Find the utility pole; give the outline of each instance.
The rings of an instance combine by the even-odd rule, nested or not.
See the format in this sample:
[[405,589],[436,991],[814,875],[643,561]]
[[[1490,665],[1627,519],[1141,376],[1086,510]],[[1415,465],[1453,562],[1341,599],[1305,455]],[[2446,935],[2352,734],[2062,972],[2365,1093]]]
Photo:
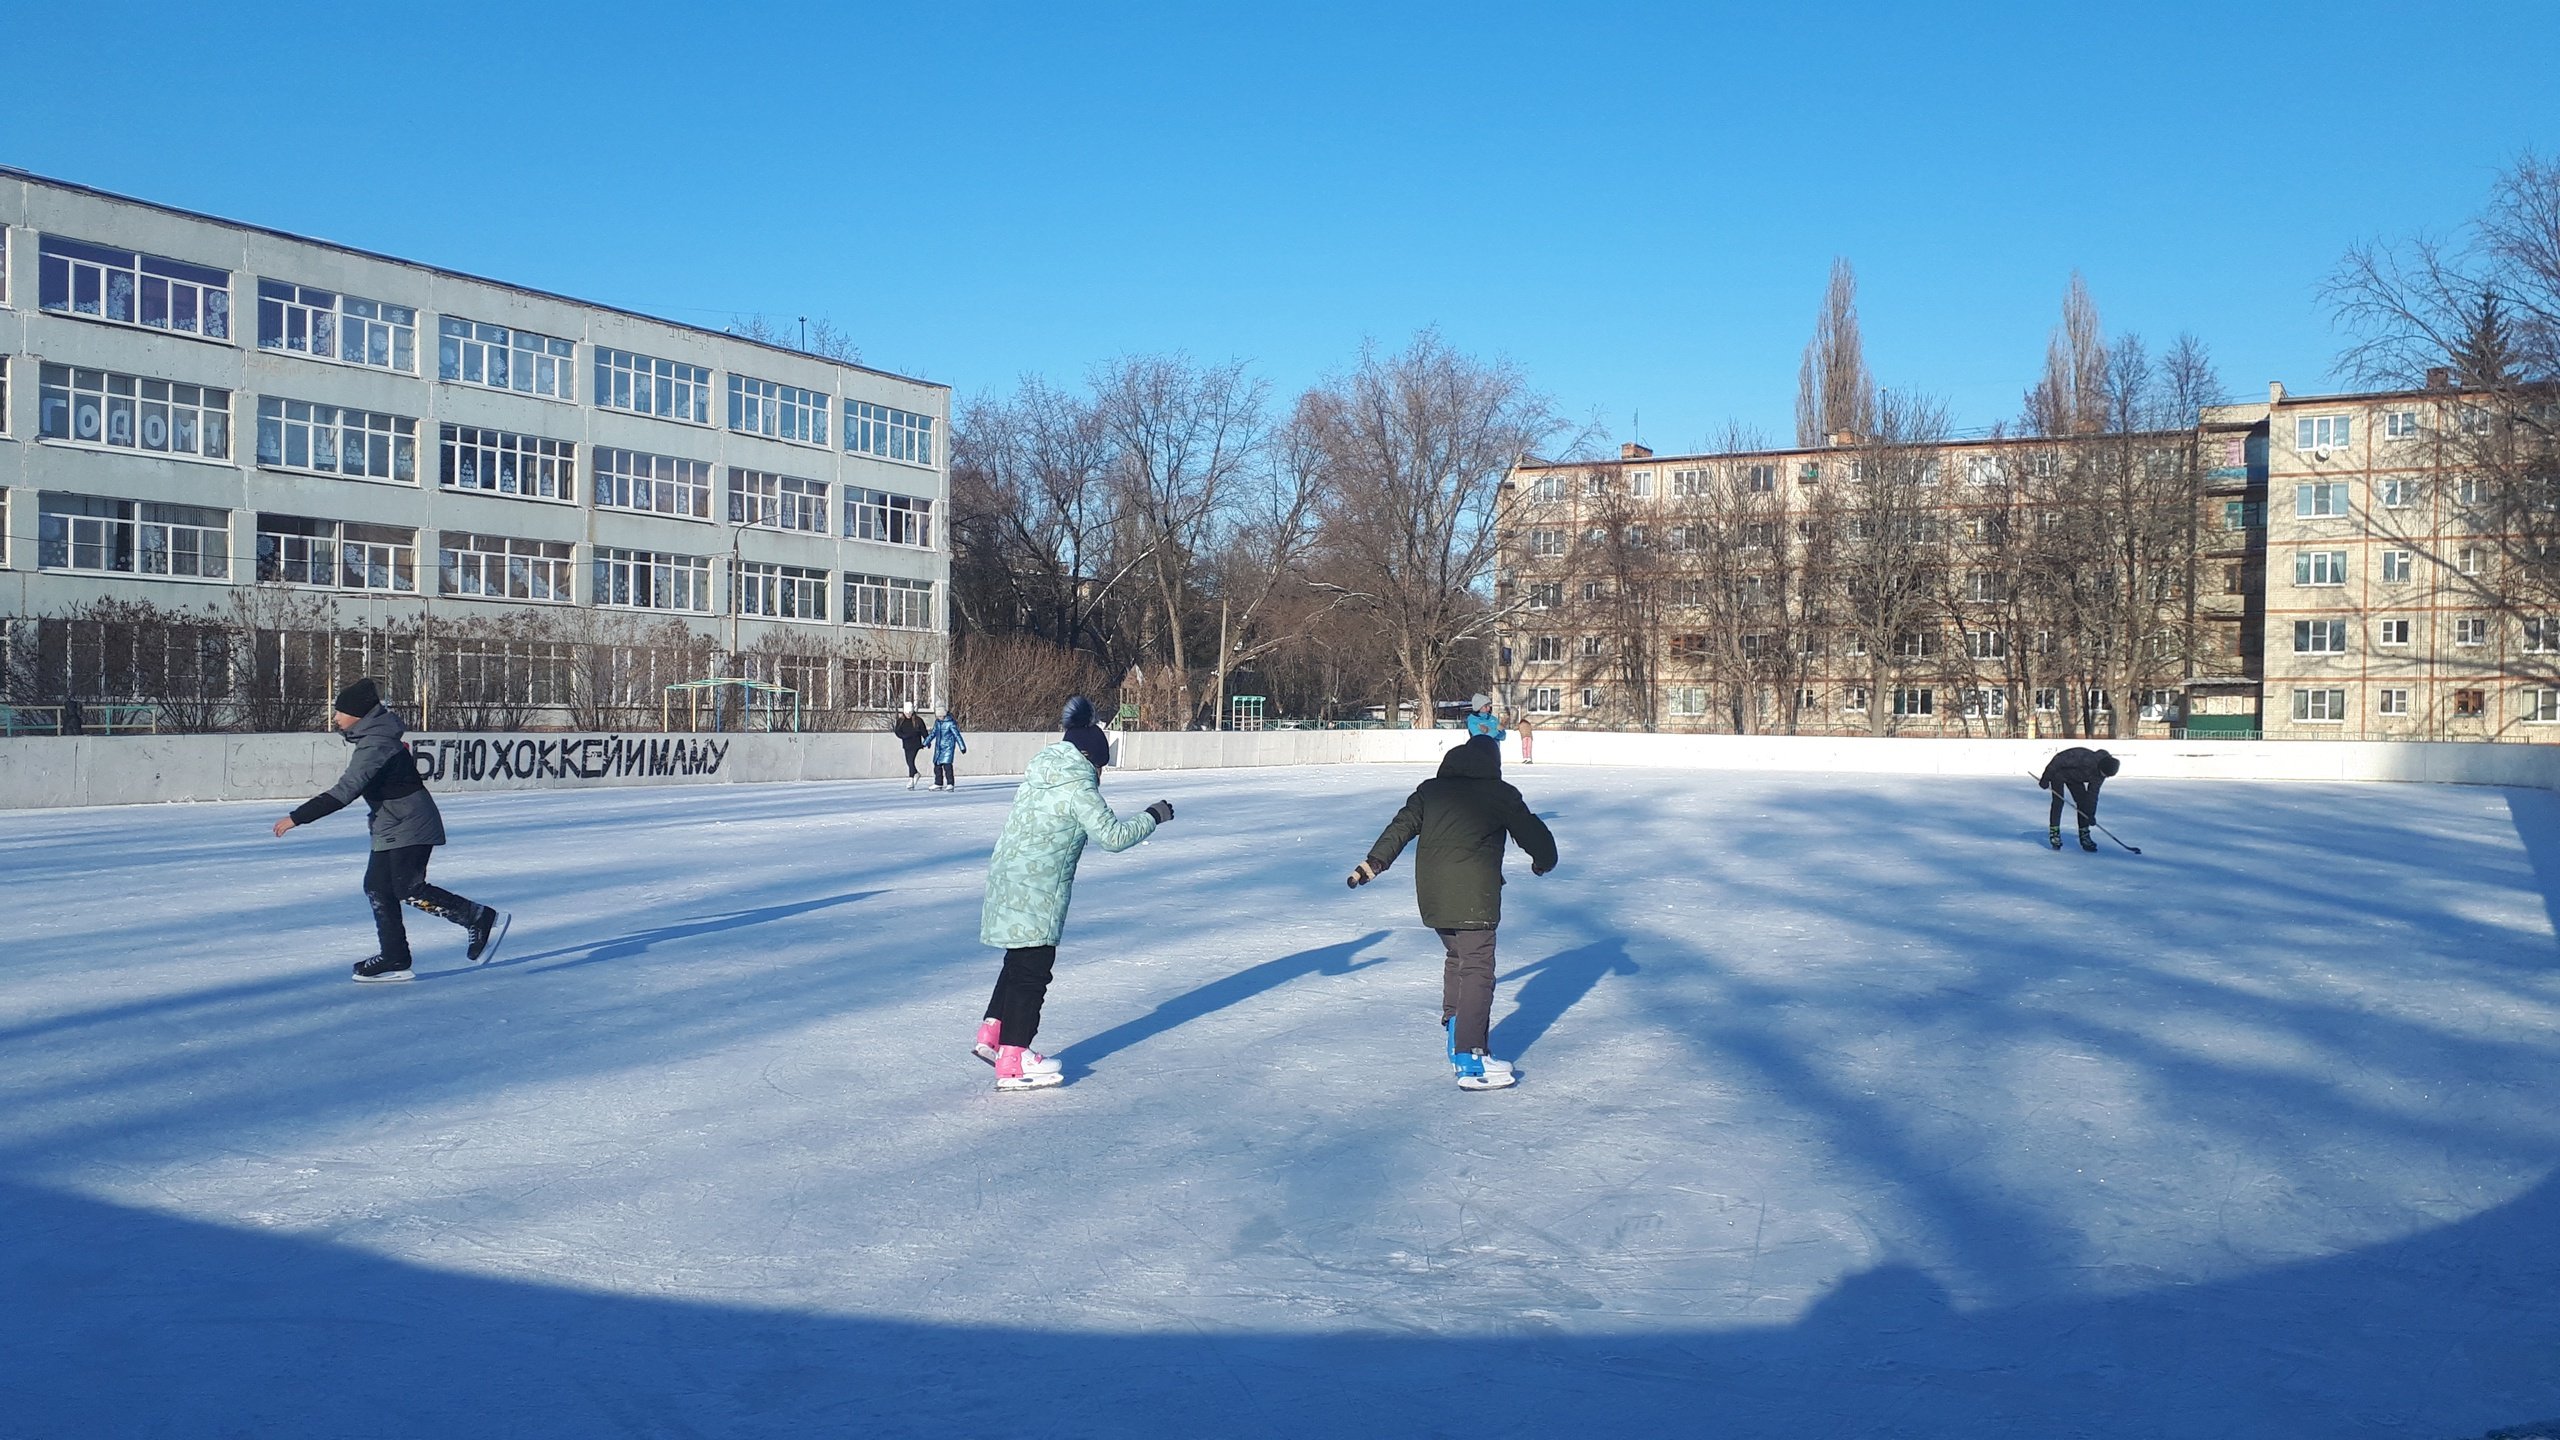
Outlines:
[[1226,681],[1230,651],[1229,626],[1230,599],[1221,596],[1221,618],[1213,718],[1213,731],[1226,729]]

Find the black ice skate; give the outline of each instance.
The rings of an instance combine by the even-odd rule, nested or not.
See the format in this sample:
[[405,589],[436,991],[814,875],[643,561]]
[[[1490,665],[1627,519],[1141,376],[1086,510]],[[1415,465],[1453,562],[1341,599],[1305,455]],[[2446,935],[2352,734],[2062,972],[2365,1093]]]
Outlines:
[[2078,830],[2078,840],[2080,848],[2086,852],[2096,852],[2099,848],[2092,838],[2088,828],[2083,827]]
[[2048,832],[2048,841],[2050,848],[2059,851],[2063,844],[2061,833],[2058,826],[2051,826]]
[[470,926],[470,942],[466,957],[472,961],[485,963],[494,957],[505,935],[511,916],[493,907],[484,904]]
[[391,964],[378,954],[355,964],[353,968],[353,979],[358,982],[375,983],[408,981],[412,978],[411,969],[407,963]]

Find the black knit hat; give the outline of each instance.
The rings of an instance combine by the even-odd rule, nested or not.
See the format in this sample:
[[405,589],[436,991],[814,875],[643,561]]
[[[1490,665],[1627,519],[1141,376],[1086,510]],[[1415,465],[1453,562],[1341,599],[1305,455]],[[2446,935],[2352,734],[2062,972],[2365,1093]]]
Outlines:
[[381,702],[376,682],[370,678],[359,678],[340,691],[334,703],[334,709],[339,713],[361,718],[380,706]]

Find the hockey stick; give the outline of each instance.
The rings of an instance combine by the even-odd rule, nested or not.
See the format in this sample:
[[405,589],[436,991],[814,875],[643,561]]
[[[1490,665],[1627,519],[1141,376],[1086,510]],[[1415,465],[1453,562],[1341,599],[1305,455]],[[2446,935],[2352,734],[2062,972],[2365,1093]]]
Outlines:
[[[2124,842],[2091,816],[2088,822],[2088,828],[2094,828],[2107,835],[2109,839],[2132,854],[2139,856],[2143,853],[2140,848]],[[2029,778],[2037,780],[2040,789],[2046,788],[2040,777],[2030,774]],[[2076,818],[2076,800],[2074,806]]]

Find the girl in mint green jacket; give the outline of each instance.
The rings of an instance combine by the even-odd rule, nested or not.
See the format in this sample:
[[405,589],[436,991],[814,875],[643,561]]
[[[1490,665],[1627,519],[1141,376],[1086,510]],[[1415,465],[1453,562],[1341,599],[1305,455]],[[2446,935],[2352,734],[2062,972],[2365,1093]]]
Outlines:
[[1173,807],[1163,799],[1127,818],[1117,817],[1100,795],[1098,769],[1075,744],[1061,739],[1038,752],[1030,762],[990,862],[982,918],[982,942],[1005,949],[1004,960],[973,1049],[996,1066],[999,1091],[1034,1089],[1062,1083],[1058,1063],[1027,1050],[1036,1032],[1071,897],[1076,868],[1088,838],[1114,853],[1133,847],[1173,817]]

